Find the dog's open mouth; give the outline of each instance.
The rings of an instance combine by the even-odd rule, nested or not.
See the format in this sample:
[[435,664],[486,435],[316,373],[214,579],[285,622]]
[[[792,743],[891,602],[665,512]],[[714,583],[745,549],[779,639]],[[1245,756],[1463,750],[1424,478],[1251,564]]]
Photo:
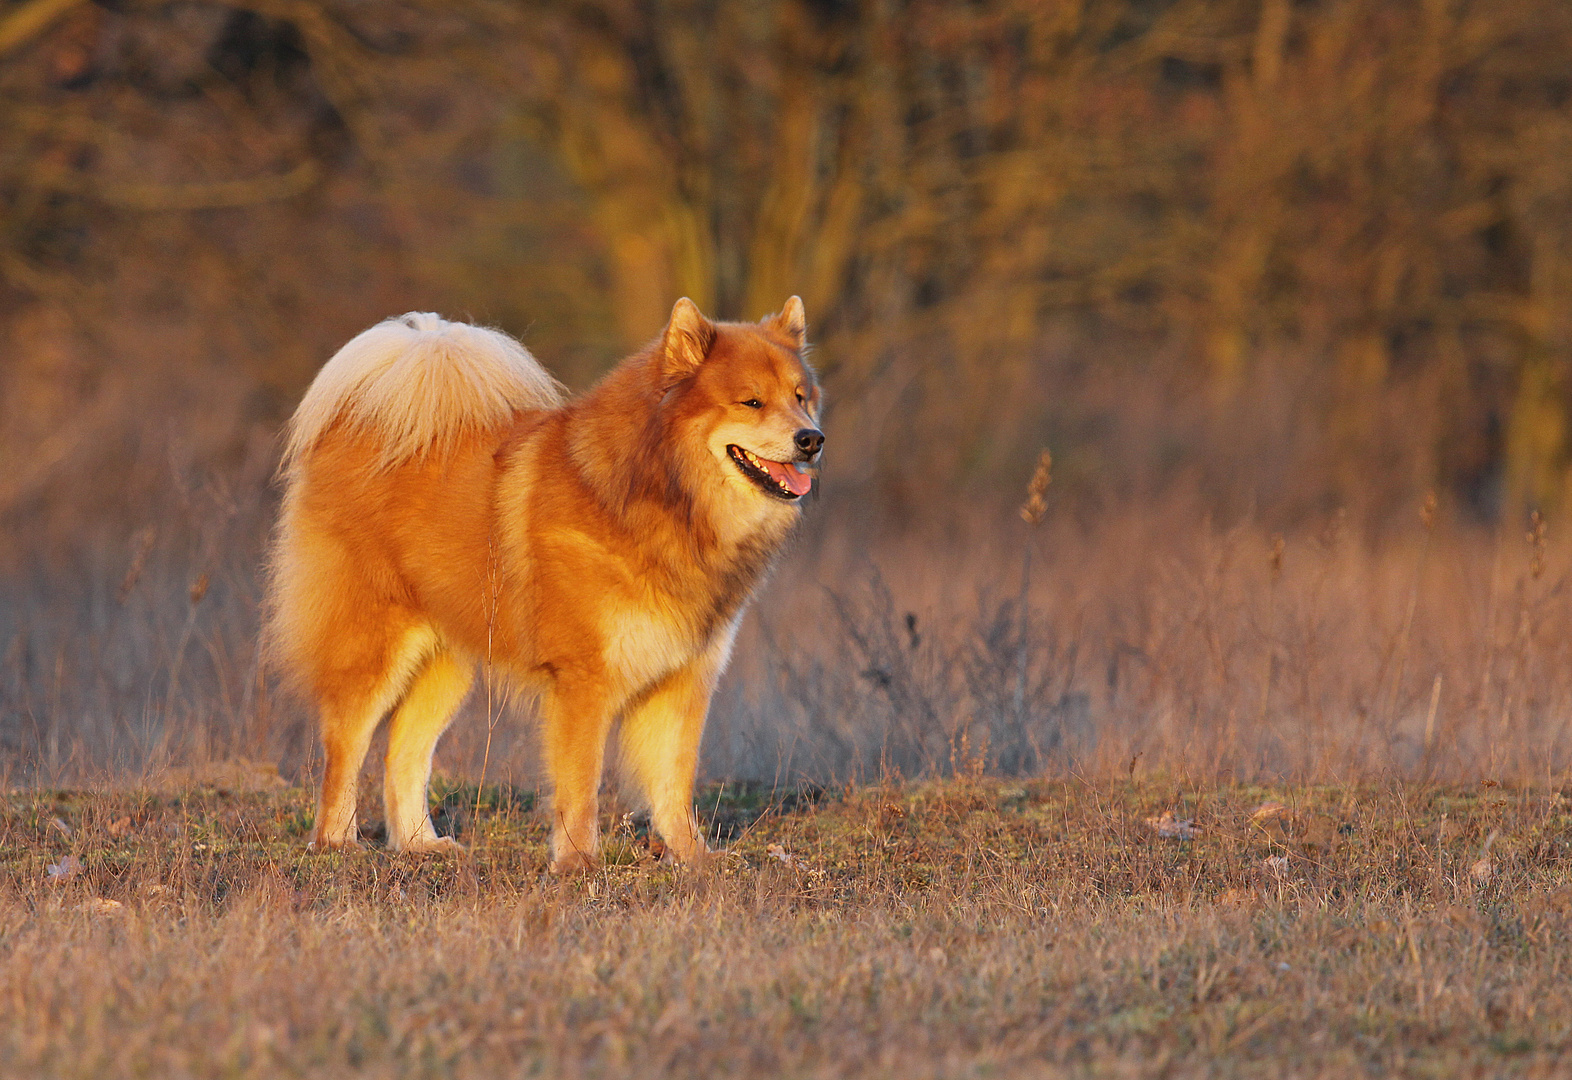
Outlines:
[[741,472],[768,494],[790,501],[798,499],[812,488],[812,477],[794,462],[778,462],[762,458],[736,445],[727,445],[728,453]]

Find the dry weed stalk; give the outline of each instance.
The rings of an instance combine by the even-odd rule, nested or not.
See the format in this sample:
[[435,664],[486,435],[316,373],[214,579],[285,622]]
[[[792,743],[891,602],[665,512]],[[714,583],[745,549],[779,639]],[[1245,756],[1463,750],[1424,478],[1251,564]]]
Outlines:
[[1529,550],[1527,577],[1520,576],[1516,586],[1517,608],[1511,662],[1508,675],[1503,685],[1502,709],[1498,725],[1500,735],[1503,739],[1512,727],[1514,698],[1522,699],[1523,693],[1513,693],[1520,679],[1531,663],[1535,631],[1535,614],[1537,602],[1529,593],[1540,580],[1545,570],[1548,527],[1543,514],[1537,509],[1530,514],[1530,526],[1525,535]]
[[1268,586],[1268,605],[1265,637],[1267,645],[1262,682],[1261,700],[1258,715],[1258,723],[1264,726],[1267,722],[1268,710],[1276,663],[1276,648],[1278,583],[1282,575],[1286,542],[1281,534],[1274,534],[1268,556],[1269,579]]
[[1439,672],[1435,677],[1432,688],[1429,706],[1427,711],[1423,737],[1424,758],[1423,765],[1423,771],[1428,774],[1430,767],[1430,760],[1434,745],[1435,726],[1441,697],[1443,677]]
[[1045,447],[1040,453],[1033,473],[1027,487],[1027,498],[1018,511],[1030,529],[1023,544],[1021,580],[1018,603],[1019,633],[1017,675],[1015,689],[1015,716],[1023,731],[1029,727],[1026,721],[1026,705],[1030,640],[1030,593],[1033,544],[1035,532],[1046,512],[1045,496],[1051,481],[1052,458],[1049,450]]
[[1382,722],[1389,727],[1397,720],[1395,714],[1406,670],[1412,628],[1437,518],[1438,498],[1433,490],[1426,494],[1419,513],[1424,532],[1419,556],[1414,571],[1403,622],[1395,650],[1395,671],[1381,715]]
[[494,696],[493,639],[500,595],[500,577],[496,563],[496,536],[488,533],[487,580],[487,642],[482,671],[486,710],[486,733],[472,817],[478,826],[483,793],[490,760],[494,732],[500,717]]
[[152,548],[158,531],[150,525],[137,531],[132,540],[133,553],[126,572],[121,581],[118,591],[118,598],[121,605],[126,602],[142,577],[147,557]]

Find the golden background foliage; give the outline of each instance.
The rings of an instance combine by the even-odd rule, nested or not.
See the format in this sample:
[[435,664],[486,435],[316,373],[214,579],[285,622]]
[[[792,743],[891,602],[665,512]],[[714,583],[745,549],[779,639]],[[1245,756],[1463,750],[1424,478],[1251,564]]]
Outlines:
[[[371,4],[313,0],[11,0],[0,5],[0,651],[14,673],[1,727],[22,731],[83,654],[139,587],[172,595],[159,641],[86,666],[123,696],[165,670],[170,700],[191,641],[224,642],[244,672],[279,428],[315,369],[347,337],[389,313],[430,308],[502,326],[577,388],[652,335],[682,293],[719,317],[756,318],[801,293],[831,402],[825,496],[801,564],[847,588],[854,559],[878,553],[894,582],[945,573],[1014,581],[1020,494],[1044,445],[1055,461],[1039,543],[1056,556],[1022,577],[1020,611],[1045,588],[1081,590],[1108,609],[1094,635],[1072,604],[1051,614],[1110,671],[1187,596],[1175,580],[1233,574],[1237,637],[1210,645],[1216,678],[1234,645],[1270,686],[1280,665],[1332,663],[1264,640],[1262,621],[1369,623],[1346,668],[1348,710],[1391,720],[1412,696],[1422,714],[1442,654],[1449,685],[1501,693],[1495,658],[1538,635],[1499,626],[1532,606],[1542,628],[1563,618],[1554,571],[1530,600],[1505,599],[1530,509],[1554,523],[1568,493],[1572,391],[1572,10],[1558,0],[986,0],[975,3],[418,1]],[[1344,527],[1370,549],[1337,587],[1361,616],[1287,607],[1211,554],[1288,544],[1283,590],[1320,605],[1327,591],[1292,576],[1324,535]],[[1417,505],[1434,490],[1443,543],[1413,566]],[[1179,694],[1207,730],[1226,730],[1231,708]],[[199,572],[215,583],[202,615],[183,598]],[[255,708],[248,674],[231,688],[234,710]],[[1440,610],[1479,639],[1446,641]]]

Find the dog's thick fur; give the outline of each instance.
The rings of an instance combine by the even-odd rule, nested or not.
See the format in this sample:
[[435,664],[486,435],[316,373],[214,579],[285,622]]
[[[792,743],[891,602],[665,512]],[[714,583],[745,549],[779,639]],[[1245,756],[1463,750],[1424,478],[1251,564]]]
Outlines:
[[662,336],[572,403],[522,346],[500,333],[419,313],[389,320],[357,336],[323,367],[291,421],[283,468],[286,490],[271,566],[269,633],[274,660],[318,709],[326,765],[312,843],[326,847],[355,842],[357,781],[373,731],[390,711],[385,788],[387,836],[395,851],[456,847],[432,829],[426,791],[435,746],[484,662],[539,694],[546,765],[555,789],[552,868],[560,873],[593,865],[598,847],[597,796],[608,733],[617,721],[626,772],[647,798],[655,826],[676,858],[693,862],[707,850],[692,812],[692,787],[705,715],[747,599],[795,522],[823,438],[816,429],[820,398],[814,374],[803,360],[806,321],[794,296],[780,313],[757,324],[711,323],[686,299],[679,301]]

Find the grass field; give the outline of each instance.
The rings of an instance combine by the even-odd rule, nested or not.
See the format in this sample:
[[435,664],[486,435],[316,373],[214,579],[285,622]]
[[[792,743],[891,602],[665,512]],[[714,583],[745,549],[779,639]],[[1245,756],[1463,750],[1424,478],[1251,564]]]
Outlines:
[[1560,792],[1502,787],[1199,787],[1170,778],[1018,783],[965,779],[793,793],[780,799],[757,787],[706,790],[700,810],[728,851],[707,874],[659,865],[636,819],[615,817],[604,869],[571,881],[544,875],[546,828],[529,792],[474,788],[439,789],[438,825],[471,845],[462,860],[391,858],[374,842],[349,855],[305,853],[312,798],[300,788],[11,793],[0,824],[0,1075],[77,1077],[420,1076],[1478,1076],[1562,1074],[1572,1056],[1572,805]]

